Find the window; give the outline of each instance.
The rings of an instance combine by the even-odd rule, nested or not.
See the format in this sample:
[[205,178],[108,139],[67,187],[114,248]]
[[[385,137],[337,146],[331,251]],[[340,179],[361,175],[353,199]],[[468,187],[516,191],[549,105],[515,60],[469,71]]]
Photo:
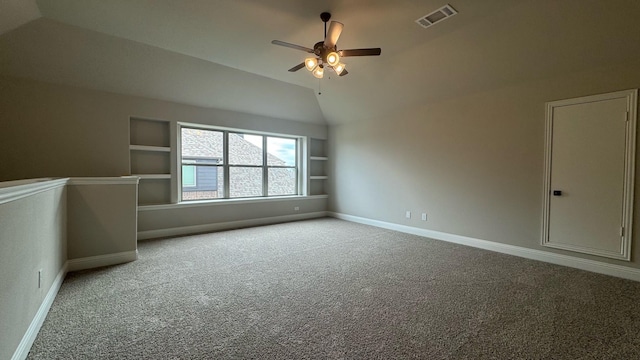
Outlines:
[[194,200],[241,198],[295,195],[298,194],[299,175],[298,162],[299,139],[290,137],[212,129],[182,127],[181,132],[181,159],[182,171],[181,192],[183,201]]
[[297,169],[296,165],[297,143],[296,139],[273,137],[266,137],[266,143],[267,151],[268,195],[286,195],[296,193],[297,189]]

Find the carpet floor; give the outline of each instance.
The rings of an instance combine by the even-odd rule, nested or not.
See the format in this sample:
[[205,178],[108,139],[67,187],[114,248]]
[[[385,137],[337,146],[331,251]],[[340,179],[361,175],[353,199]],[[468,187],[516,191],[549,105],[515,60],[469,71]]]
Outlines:
[[640,359],[640,283],[338,220],[327,218],[207,234],[147,241],[139,243],[139,260],[131,263],[68,274],[27,358],[33,359]]

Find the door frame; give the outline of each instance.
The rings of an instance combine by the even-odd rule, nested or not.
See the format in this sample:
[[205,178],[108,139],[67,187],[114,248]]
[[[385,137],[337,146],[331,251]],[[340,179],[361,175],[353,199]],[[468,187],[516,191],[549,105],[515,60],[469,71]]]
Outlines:
[[[604,94],[547,102],[546,107],[544,171],[542,232],[541,245],[548,247],[617,259],[631,261],[631,253],[635,172],[636,136],[638,89],[632,89]],[[554,109],[559,107],[617,99],[623,98],[627,100],[625,147],[623,199],[621,239],[620,251],[616,253],[584,247],[551,242],[549,238],[550,209],[551,197],[551,179]]]

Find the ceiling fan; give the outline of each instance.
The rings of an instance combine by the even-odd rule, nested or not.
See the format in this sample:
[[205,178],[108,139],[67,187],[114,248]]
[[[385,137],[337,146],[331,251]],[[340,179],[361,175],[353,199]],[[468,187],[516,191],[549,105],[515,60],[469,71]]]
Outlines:
[[273,39],[272,44],[291,48],[303,51],[314,55],[306,58],[304,62],[297,65],[287,71],[294,72],[306,67],[317,78],[323,78],[325,69],[330,69],[340,76],[347,75],[346,65],[341,62],[341,58],[356,56],[377,56],[381,54],[381,48],[374,48],[338,50],[336,44],[344,26],[341,22],[331,21],[327,32],[327,23],[331,17],[331,13],[324,12],[319,16],[324,23],[325,35],[324,41],[317,42],[312,48],[309,48]]

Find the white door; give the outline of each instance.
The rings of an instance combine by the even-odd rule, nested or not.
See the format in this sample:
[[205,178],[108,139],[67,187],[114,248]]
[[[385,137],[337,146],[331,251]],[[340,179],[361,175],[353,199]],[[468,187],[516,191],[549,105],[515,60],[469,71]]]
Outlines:
[[631,209],[633,196],[633,175],[635,148],[635,117],[636,91],[630,91],[548,103],[547,172],[545,202],[546,209],[543,245],[597,255],[630,260]]

